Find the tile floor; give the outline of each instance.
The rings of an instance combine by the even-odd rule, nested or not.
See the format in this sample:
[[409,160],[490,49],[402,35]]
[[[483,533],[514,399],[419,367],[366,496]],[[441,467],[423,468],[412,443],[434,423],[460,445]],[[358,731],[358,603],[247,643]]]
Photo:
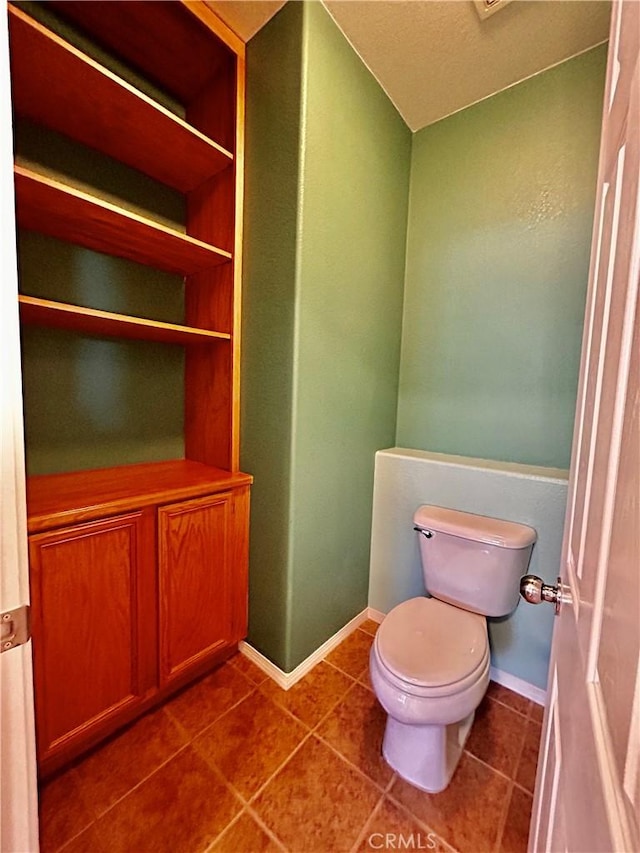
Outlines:
[[240,654],[46,784],[41,792],[41,846],[43,853],[62,850],[66,853],[160,853],[293,851],[299,853],[403,849],[482,851],[525,851],[541,724],[541,708],[494,683],[479,709],[465,752],[448,790],[438,795],[424,794],[398,778],[380,757],[384,715],[371,691],[368,676],[368,653],[377,625],[368,621],[286,693]]

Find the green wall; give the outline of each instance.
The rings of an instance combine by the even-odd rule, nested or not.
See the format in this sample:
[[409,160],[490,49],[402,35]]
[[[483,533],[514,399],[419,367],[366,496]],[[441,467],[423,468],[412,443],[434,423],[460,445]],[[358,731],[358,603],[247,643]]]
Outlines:
[[411,133],[320,3],[288,4],[248,45],[246,241],[244,288],[243,438],[242,465],[257,477],[252,494],[250,642],[288,672],[367,605],[367,596],[374,451],[394,441],[399,358]]
[[[25,325],[22,330],[22,357],[27,473],[33,475],[184,457],[184,348],[144,342],[97,338],[82,334]],[[19,282],[21,294],[169,322],[184,321],[184,285],[181,277],[21,229],[18,235]],[[184,228],[184,197],[138,172],[80,144],[27,121],[18,120],[13,127],[17,162],[177,228]]]
[[251,643],[284,668],[287,657],[290,575],[289,546],[294,330],[300,117],[302,4],[289,2],[247,46],[247,69],[243,292],[241,428],[241,467],[255,476],[251,497],[249,616],[249,635]]
[[418,132],[413,138],[404,314],[396,444],[403,447],[547,466],[568,467],[570,453],[595,192],[606,48],[602,46]]

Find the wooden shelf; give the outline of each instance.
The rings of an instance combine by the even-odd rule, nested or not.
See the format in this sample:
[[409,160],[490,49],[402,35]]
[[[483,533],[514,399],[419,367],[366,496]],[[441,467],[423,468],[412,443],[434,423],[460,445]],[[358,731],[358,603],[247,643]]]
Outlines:
[[[180,101],[186,103],[199,94],[224,66],[234,59],[236,54],[244,56],[245,44],[203,3],[193,3],[187,0],[176,3],[158,1],[152,5],[153,14],[149,16],[147,3],[119,1],[118,14],[105,14],[101,3],[84,0],[48,0],[47,6],[86,33],[103,48],[121,57],[159,86]],[[218,38],[211,38],[213,32]]]
[[28,532],[32,533],[127,512],[147,506],[164,504],[206,495],[229,488],[251,484],[252,476],[239,472],[233,473],[188,460],[173,460],[163,462],[132,465],[59,474],[29,477],[27,481],[27,498]]
[[20,226],[100,252],[125,258],[142,264],[182,275],[188,275],[208,269],[231,260],[231,254],[139,215],[135,214],[74,188],[20,166],[14,166],[17,220]]
[[146,96],[16,8],[9,5],[11,49],[11,75],[14,107],[17,113],[102,152],[182,192],[190,191],[232,163],[234,155]]
[[21,320],[26,323],[66,329],[100,336],[119,337],[183,345],[210,344],[218,340],[231,340],[230,334],[145,319],[27,296],[19,295]]

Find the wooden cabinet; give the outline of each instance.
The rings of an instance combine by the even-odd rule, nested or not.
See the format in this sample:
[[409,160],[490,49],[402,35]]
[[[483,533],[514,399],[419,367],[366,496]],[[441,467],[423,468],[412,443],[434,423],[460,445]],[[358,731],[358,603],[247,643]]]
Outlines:
[[248,492],[247,488],[161,507],[158,512],[160,620],[160,684],[183,683],[185,677],[202,670],[222,648],[235,645],[246,633],[246,575],[239,577],[238,567],[246,565],[246,527]]
[[185,460],[30,478],[28,485],[30,563],[39,772],[46,776],[124,724],[233,653],[246,633],[249,499],[250,475],[225,472]]
[[[248,492],[251,477],[239,471],[240,306],[244,109],[244,45],[203,2],[184,0],[110,4],[53,0],[24,9],[8,4],[14,117],[55,135],[56,144],[78,146],[106,162],[109,179],[114,165],[179,194],[185,221],[172,225],[162,214],[141,209],[115,186],[96,186],[59,164],[35,160],[16,143],[15,188],[18,227],[71,245],[177,276],[183,319],[172,323],[156,317],[153,287],[142,310],[104,310],[112,304],[97,304],[90,279],[52,294],[48,283],[36,282],[46,294],[21,286],[20,311],[23,324],[54,327],[67,334],[184,347],[182,458],[143,463],[122,465],[28,477],[27,491],[40,771],[46,774],[232,652],[246,631]],[[111,393],[100,410],[107,413],[119,395]],[[77,363],[74,371],[86,377],[89,364]],[[123,305],[141,305],[139,290]],[[38,277],[46,279],[47,264],[38,264]],[[65,421],[69,407],[53,420]],[[98,381],[90,394],[101,394]]]
[[45,760],[61,752],[76,739],[88,739],[109,729],[114,720],[135,711],[156,683],[155,640],[155,576],[153,556],[153,512],[144,511],[59,529],[30,537],[30,554],[33,634],[36,639],[35,669],[37,730],[40,759]]

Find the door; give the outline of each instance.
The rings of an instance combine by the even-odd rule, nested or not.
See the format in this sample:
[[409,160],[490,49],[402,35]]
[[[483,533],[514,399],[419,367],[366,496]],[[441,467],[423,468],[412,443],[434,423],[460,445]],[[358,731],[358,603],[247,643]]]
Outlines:
[[[25,484],[19,330],[17,303],[17,270],[13,197],[12,150],[8,41],[6,16],[0,16],[0,223],[0,262],[2,266],[0,280],[0,415],[0,611],[4,612],[28,603],[29,593],[26,534]],[[0,653],[0,851],[38,851],[38,823],[31,646],[30,642]]]
[[614,3],[606,86],[594,232],[561,573],[567,600],[561,607],[554,633],[547,706],[529,845],[531,851],[639,851],[640,777],[640,330],[638,292],[640,272],[640,4],[634,0]]
[[180,683],[209,667],[216,659],[224,657],[246,634],[248,511],[248,487],[242,487],[231,491],[161,507],[158,512],[159,559],[160,637],[160,686]]
[[155,624],[154,545],[153,511],[149,509],[29,536],[36,701],[36,721],[39,763],[42,773],[48,773],[86,748],[112,729],[114,719],[124,720],[135,711],[155,685],[155,636],[148,637],[148,626]]

